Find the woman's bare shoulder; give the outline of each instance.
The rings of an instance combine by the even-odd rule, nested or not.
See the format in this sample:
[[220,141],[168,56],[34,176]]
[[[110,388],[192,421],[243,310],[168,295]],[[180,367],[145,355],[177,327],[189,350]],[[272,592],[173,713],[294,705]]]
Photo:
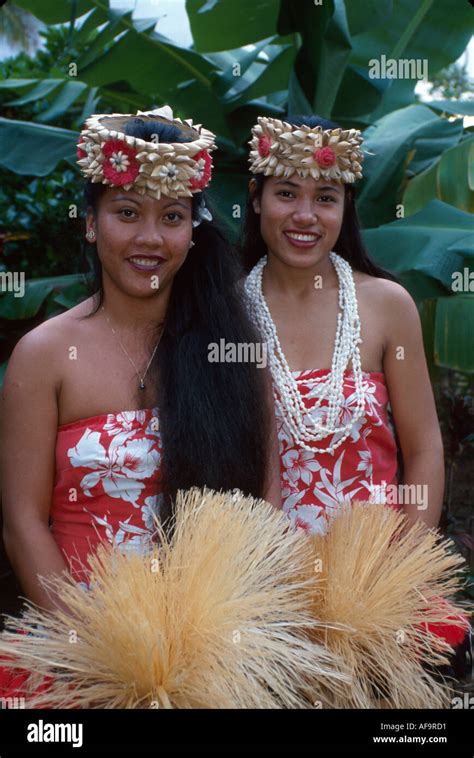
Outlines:
[[58,348],[65,344],[65,340],[70,341],[82,317],[90,313],[92,309],[92,297],[65,312],[52,317],[46,320],[26,333],[16,344],[9,361],[10,374],[14,370],[22,370],[27,369],[40,372],[41,376],[53,374],[57,365],[56,358],[58,354]]
[[354,275],[356,286],[363,297],[371,299],[374,305],[379,302],[384,305],[385,309],[395,308],[409,304],[415,304],[408,291],[400,284],[391,280],[377,277],[357,271]]

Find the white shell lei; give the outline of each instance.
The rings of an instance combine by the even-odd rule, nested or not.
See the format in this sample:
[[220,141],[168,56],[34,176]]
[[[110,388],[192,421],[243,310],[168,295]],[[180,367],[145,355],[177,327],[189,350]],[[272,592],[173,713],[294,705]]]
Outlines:
[[[320,407],[323,400],[328,399],[327,414],[324,424],[310,416],[298,388],[297,383],[290,370],[278,338],[276,328],[262,291],[262,279],[263,269],[267,262],[267,256],[262,257],[247,277],[245,287],[249,312],[268,348],[269,364],[273,379],[275,400],[277,408],[287,424],[295,442],[301,447],[312,452],[333,452],[349,437],[353,424],[364,415],[366,398],[366,384],[363,380],[362,375],[359,345],[362,341],[360,337],[360,322],[354,281],[351,266],[343,258],[334,252],[330,252],[330,258],[337,273],[339,284],[339,309],[331,370],[328,375],[317,380],[319,396],[312,410]],[[351,359],[355,382],[356,408],[349,421],[338,426],[344,400],[344,373]],[[307,444],[324,439],[332,435],[343,435],[326,448],[316,448]]]

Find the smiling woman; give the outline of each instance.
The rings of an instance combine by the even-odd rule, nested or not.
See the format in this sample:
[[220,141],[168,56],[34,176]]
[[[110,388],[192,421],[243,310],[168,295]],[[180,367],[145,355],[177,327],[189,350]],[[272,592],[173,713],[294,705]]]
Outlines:
[[362,176],[361,134],[357,129],[344,129],[315,115],[281,121],[261,117],[252,138],[250,195],[242,247],[246,268],[250,271],[246,284],[251,314],[269,345],[269,361],[273,378],[280,444],[283,508],[293,520],[309,530],[324,534],[330,518],[347,498],[385,502],[383,489],[397,484],[397,431],[401,446],[405,485],[424,484],[430,495],[421,502],[401,502],[396,498],[388,504],[403,508],[412,519],[420,519],[430,526],[438,525],[443,483],[441,438],[423,350],[419,318],[409,294],[371,261],[362,243],[354,200],[353,183]]
[[[256,363],[209,362],[208,345],[222,338],[231,343],[257,343],[258,337],[243,306],[240,265],[207,207],[203,190],[210,180],[213,134],[175,118],[168,107],[134,116],[92,116],[87,122],[79,141],[78,162],[89,181],[85,186],[87,241],[94,269],[91,297],[62,315],[50,319],[26,335],[16,346],[8,367],[3,390],[2,467],[5,547],[27,598],[49,610],[63,605],[43,587],[39,577],[68,571],[84,588],[88,587],[88,558],[103,540],[126,550],[146,551],[152,548],[154,517],[159,517],[166,531],[172,532],[174,500],[177,491],[195,486],[242,492],[280,504],[275,430],[271,423],[269,383]],[[22,694],[8,690],[21,680],[8,678],[0,694]]]
[[[272,373],[279,445],[283,509],[292,522],[312,534],[326,535],[333,518],[343,510],[346,502],[366,501],[406,511],[407,523],[421,521],[428,529],[438,526],[443,494],[444,472],[441,436],[425,358],[419,315],[410,295],[386,272],[374,265],[363,246],[354,201],[353,183],[362,176],[361,132],[345,128],[314,115],[288,118],[287,122],[262,116],[252,131],[250,160],[252,176],[241,246],[242,258],[249,273],[245,284],[249,312],[268,345],[268,362]],[[459,625],[434,627],[432,631],[456,644],[466,636],[467,619],[459,619]],[[396,434],[401,448],[402,472],[398,473]]]
[[[86,189],[88,239],[96,241],[102,275],[102,284],[134,296],[150,298],[156,303],[158,290],[163,308],[166,304],[165,296],[173,282],[175,275],[184,263],[192,244],[192,199],[187,197],[175,199],[163,196],[158,200],[146,195],[142,196],[131,190],[126,193],[119,188],[108,188],[103,185],[91,184]],[[115,313],[115,321],[120,322],[120,313]],[[132,275],[136,271],[143,275]]]

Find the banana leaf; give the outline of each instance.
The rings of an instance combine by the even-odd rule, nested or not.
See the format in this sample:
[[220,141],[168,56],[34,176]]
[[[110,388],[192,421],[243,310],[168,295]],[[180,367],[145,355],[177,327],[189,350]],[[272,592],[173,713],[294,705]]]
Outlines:
[[436,306],[436,314],[434,344],[434,361],[439,366],[469,373],[474,373],[474,294],[464,294],[455,296],[438,298]]
[[403,203],[406,215],[411,215],[426,205],[431,199],[436,198],[467,212],[474,213],[474,137],[464,140],[444,152],[439,161],[431,167],[412,178],[409,182],[403,197]]
[[411,216],[376,228],[363,231],[363,238],[371,254],[380,265],[396,273],[417,275],[413,281],[421,281],[424,287],[423,292],[412,293],[416,299],[441,295],[440,286],[446,290],[452,291],[453,274],[462,270],[464,263],[464,256],[461,249],[454,247],[472,233],[472,219],[469,214],[437,199],[431,201],[420,211]]
[[15,297],[14,292],[4,292],[0,298],[0,318],[11,320],[30,319],[37,315],[51,294],[54,293],[53,298],[58,298],[57,303],[65,308],[77,304],[86,293],[84,278],[82,274],[73,274],[64,276],[39,278],[25,281],[25,291],[23,297]]
[[52,126],[10,119],[0,118],[0,166],[16,173],[35,176],[46,176],[51,173],[60,161],[66,159],[75,165],[76,157],[76,146],[79,136],[77,132]]

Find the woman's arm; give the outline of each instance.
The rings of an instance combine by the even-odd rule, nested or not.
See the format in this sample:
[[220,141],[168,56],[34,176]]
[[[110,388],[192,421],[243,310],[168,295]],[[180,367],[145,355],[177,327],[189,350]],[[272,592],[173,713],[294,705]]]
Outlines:
[[402,495],[399,499],[411,521],[421,520],[428,527],[438,527],[442,507],[444,488],[444,460],[442,439],[429,375],[425,357],[420,318],[415,303],[405,289],[391,282],[384,282],[386,289],[385,327],[386,339],[383,364],[390,400],[403,458],[404,469]]
[[5,548],[17,578],[26,596],[35,603],[50,610],[60,607],[67,610],[59,600],[46,592],[39,583],[38,575],[58,574],[67,569],[65,561],[50,532],[49,517],[55,470],[55,445],[58,420],[57,397],[57,384],[54,374],[55,364],[50,335],[50,328],[47,322],[23,337],[17,345],[10,359],[5,377],[2,395],[0,465],[1,469],[3,514],[4,518],[3,535]]

